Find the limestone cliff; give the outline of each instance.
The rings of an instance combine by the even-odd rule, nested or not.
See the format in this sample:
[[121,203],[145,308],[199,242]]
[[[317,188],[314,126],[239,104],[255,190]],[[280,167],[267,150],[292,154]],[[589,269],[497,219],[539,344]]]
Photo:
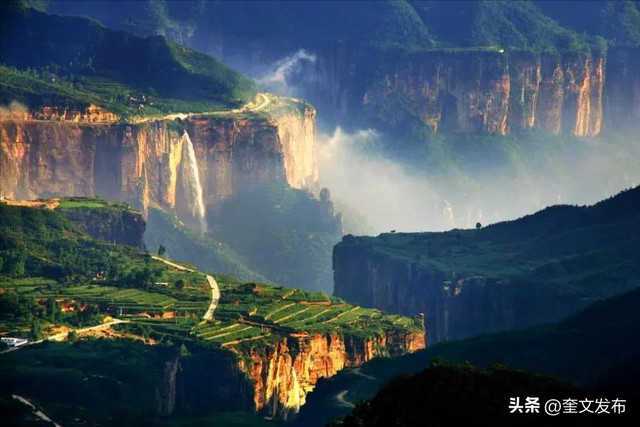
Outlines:
[[363,106],[383,109],[402,108],[415,114],[426,124],[436,131],[504,135],[508,133],[538,127],[555,135],[563,133],[581,137],[600,134],[603,118],[603,96],[605,59],[590,57],[564,59],[520,53],[507,54],[501,51],[491,52],[472,52],[459,53],[443,52],[430,52],[408,55],[397,61],[389,62],[379,70],[373,84],[363,94]]
[[295,188],[314,188],[318,178],[315,154],[315,111],[306,104],[277,100],[272,102],[292,103],[295,107],[282,112],[255,114],[231,114],[215,116],[189,117],[181,121],[159,120],[135,124],[94,120],[93,116],[57,115],[55,120],[36,115],[17,118],[12,116],[4,117],[0,125],[0,191],[2,196],[15,199],[28,199],[64,196],[94,196],[126,202],[145,212],[152,201],[189,221],[189,213],[184,207],[185,194],[181,192],[181,163],[188,160],[183,158],[184,131],[189,135],[196,156],[205,207],[209,207],[247,186],[268,182],[285,182]]
[[566,316],[582,305],[580,300],[550,289],[539,289],[525,283],[476,275],[459,274],[421,268],[414,262],[384,257],[373,254],[366,249],[343,245],[338,245],[334,253],[335,295],[358,304],[383,310],[407,315],[424,314],[427,334],[430,344],[482,334],[522,328],[532,325],[557,320]]
[[264,412],[271,417],[287,419],[294,415],[305,402],[307,394],[312,391],[320,378],[332,376],[345,367],[360,365],[378,356],[396,356],[425,348],[425,336],[421,333],[410,333],[389,332],[382,336],[360,337],[335,334],[302,334],[291,336],[260,350],[252,348],[246,356],[240,359],[239,366],[241,371],[247,372],[254,385],[254,402],[256,410]]
[[640,49],[636,48],[612,48],[609,53],[607,60],[605,92],[605,102],[607,123],[613,127],[630,124],[637,126],[640,116]]

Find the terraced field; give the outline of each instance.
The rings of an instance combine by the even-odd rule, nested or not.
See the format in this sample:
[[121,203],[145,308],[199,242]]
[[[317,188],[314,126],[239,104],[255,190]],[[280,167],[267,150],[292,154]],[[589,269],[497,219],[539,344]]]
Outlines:
[[401,316],[384,314],[375,309],[368,309],[349,304],[338,298],[321,293],[281,287],[258,284],[246,284],[221,276],[217,278],[221,292],[221,299],[213,320],[196,325],[190,333],[199,339],[218,344],[224,347],[232,347],[243,342],[274,338],[278,336],[294,334],[333,333],[367,333],[397,328],[419,331],[420,327],[418,320]]

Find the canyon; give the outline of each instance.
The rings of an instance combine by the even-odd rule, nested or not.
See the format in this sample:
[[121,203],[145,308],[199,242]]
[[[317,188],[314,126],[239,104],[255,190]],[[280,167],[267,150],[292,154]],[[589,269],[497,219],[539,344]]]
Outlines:
[[[94,196],[126,202],[146,215],[150,202],[176,215],[184,221],[197,224],[206,211],[214,208],[217,203],[247,188],[266,183],[283,183],[293,188],[317,191],[318,175],[315,154],[315,110],[305,103],[292,100],[277,99],[268,114],[230,114],[225,117],[190,116],[182,120],[150,120],[136,124],[114,121],[114,115],[108,112],[100,112],[93,106],[82,112],[57,111],[55,107],[46,107],[37,112],[4,114],[0,123],[0,196],[12,199],[29,199],[68,196]],[[193,185],[201,187],[201,206],[193,210],[195,202],[190,194]],[[190,165],[195,158],[197,171]],[[196,185],[194,171],[199,176]]]

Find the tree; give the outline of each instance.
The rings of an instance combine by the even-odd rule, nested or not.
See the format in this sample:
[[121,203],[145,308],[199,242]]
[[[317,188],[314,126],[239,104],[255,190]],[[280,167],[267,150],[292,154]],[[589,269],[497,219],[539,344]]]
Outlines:
[[176,281],[174,286],[175,286],[176,289],[181,290],[184,288],[185,284],[185,282],[181,279],[180,279]]
[[164,255],[166,251],[166,247],[160,243],[158,251],[158,256],[162,256]]
[[42,339],[43,339],[43,335],[42,326],[39,320],[38,319],[34,319],[31,324],[31,330],[29,336],[29,338],[33,341],[38,341]]
[[68,335],[68,341],[69,343],[73,343],[77,342],[78,338],[78,335],[76,330],[72,330]]
[[477,222],[475,227],[477,228],[475,229],[479,229],[478,230],[482,228],[482,226],[480,222]]
[[179,352],[180,356],[186,357],[191,355],[184,343],[182,343],[180,347]]
[[51,323],[57,323],[61,322],[62,318],[62,311],[60,306],[55,298],[50,298],[47,302],[47,317]]

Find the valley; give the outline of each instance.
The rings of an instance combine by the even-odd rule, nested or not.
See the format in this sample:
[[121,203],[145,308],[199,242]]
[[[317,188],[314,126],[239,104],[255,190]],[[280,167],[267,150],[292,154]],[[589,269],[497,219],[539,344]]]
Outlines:
[[[104,0],[10,0],[0,3],[0,421],[1,425],[303,427],[397,426],[501,425],[633,425],[640,399],[637,343],[640,227],[640,7],[637,1],[491,0],[299,1]],[[570,414],[573,399],[617,402],[615,414]],[[555,418],[543,403],[555,400],[566,410]],[[528,402],[525,412],[511,411],[519,398]],[[540,412],[530,412],[532,395],[541,399]]]

